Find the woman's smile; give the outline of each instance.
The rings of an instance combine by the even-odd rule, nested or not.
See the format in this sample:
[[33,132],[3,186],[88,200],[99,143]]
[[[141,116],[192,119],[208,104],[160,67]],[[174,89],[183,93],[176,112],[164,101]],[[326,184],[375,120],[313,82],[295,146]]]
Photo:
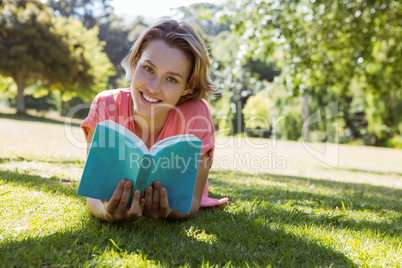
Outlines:
[[151,97],[143,92],[141,92],[141,95],[145,101],[150,103],[153,104],[161,102],[162,101],[156,98]]

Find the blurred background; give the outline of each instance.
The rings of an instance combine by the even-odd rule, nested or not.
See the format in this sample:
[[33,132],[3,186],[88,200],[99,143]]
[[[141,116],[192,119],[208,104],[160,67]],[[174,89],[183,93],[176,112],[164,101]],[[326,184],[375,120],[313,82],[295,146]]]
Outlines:
[[[303,124],[309,116],[318,111],[325,115],[325,107],[336,102],[338,109],[337,117],[323,118],[304,133],[309,141],[325,142],[329,141],[347,144],[370,145],[402,149],[402,6],[399,1],[349,0],[322,1],[318,0],[276,0],[230,1],[218,0],[200,3],[196,1],[151,1],[147,2],[114,0],[0,0],[0,109],[13,109],[18,113],[57,113],[64,116],[76,105],[91,102],[95,95],[103,90],[128,86],[120,63],[140,33],[158,20],[171,18],[192,23],[198,28],[209,49],[212,64],[211,75],[221,93],[209,102],[218,135],[242,136],[270,138],[274,135],[282,140],[299,140],[302,135]],[[336,138],[325,126],[337,121]],[[81,110],[73,117],[84,118],[88,111]]]

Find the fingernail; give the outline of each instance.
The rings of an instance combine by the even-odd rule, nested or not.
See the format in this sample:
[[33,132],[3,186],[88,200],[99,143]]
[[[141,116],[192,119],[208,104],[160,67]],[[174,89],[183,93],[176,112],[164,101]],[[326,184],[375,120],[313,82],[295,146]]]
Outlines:
[[165,189],[161,189],[160,192],[161,194],[165,194]]

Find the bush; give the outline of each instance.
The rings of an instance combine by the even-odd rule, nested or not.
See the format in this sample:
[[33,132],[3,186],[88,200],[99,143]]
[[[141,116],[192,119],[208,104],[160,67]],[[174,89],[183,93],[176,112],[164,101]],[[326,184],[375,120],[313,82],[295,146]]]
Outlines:
[[[61,113],[62,116],[67,116],[70,111],[75,107],[78,105],[85,103],[83,100],[78,97],[73,97],[71,100],[63,102],[62,104]],[[73,114],[73,118],[82,119],[86,118],[88,115],[89,111],[89,107],[87,108],[82,107]]]
[[388,140],[386,146],[390,148],[393,148],[402,149],[402,137],[400,134],[399,136],[395,135],[394,137]]
[[[25,97],[25,101],[26,109],[34,109],[39,112],[44,112],[52,110],[58,111],[57,103],[57,99],[55,95],[51,93],[48,94],[42,97],[38,97],[36,98],[32,95],[26,95]],[[14,98],[8,100],[10,106],[12,107],[16,107],[16,99]]]
[[248,133],[265,137],[274,134],[283,139],[296,140],[301,137],[302,126],[300,104],[300,98],[298,97],[289,96],[286,88],[282,85],[270,82],[266,88],[248,99],[243,111],[242,110],[245,119],[245,123]]

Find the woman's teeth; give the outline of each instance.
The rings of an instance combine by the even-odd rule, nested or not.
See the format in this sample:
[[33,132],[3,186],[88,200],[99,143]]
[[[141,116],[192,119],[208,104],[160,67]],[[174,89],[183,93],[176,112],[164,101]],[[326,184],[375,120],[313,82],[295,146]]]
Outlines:
[[150,102],[155,103],[159,101],[158,99],[155,99],[148,96],[143,93],[143,95],[144,99],[145,99]]

